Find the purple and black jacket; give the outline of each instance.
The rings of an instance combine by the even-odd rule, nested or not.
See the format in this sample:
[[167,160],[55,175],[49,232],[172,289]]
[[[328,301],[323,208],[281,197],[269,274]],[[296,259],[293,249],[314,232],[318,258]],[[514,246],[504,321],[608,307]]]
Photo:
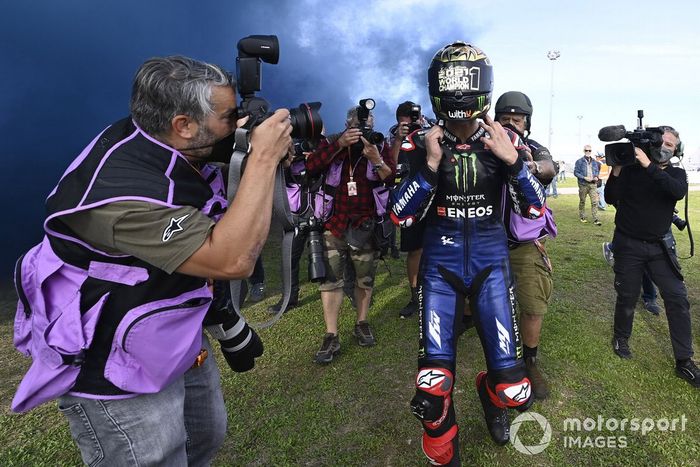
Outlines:
[[44,224],[45,238],[17,261],[15,282],[19,298],[15,321],[14,344],[19,351],[32,358],[32,365],[20,384],[12,404],[13,411],[25,411],[66,393],[100,399],[133,397],[138,394],[158,392],[190,368],[201,349],[202,321],[213,297],[205,279],[177,273],[170,274],[133,256],[108,254],[85,242],[61,220],[65,215],[119,201],[143,201],[169,207],[193,206],[217,221],[227,207],[222,175],[218,167],[206,166],[198,172],[179,152],[152,138],[127,118],[112,125],[95,138],[71,164],[47,200],[48,216]]

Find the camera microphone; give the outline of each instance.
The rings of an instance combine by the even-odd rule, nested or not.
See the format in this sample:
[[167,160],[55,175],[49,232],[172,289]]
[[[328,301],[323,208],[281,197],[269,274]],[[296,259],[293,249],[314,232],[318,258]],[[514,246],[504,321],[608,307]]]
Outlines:
[[608,142],[613,141],[617,141],[625,137],[627,133],[625,127],[622,125],[618,125],[614,126],[608,126],[601,128],[598,134],[599,140]]

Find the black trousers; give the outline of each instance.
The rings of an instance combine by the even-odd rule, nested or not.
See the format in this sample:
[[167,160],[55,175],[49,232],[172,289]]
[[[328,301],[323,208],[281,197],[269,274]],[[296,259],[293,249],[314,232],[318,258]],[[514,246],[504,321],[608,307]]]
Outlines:
[[614,337],[630,338],[632,330],[634,311],[640,292],[643,274],[646,268],[653,282],[657,285],[665,306],[674,356],[677,360],[689,358],[693,356],[690,311],[687,290],[683,281],[677,276],[665,251],[660,242],[646,242],[629,237],[616,230],[614,235],[615,255],[615,287],[617,294],[614,322]]

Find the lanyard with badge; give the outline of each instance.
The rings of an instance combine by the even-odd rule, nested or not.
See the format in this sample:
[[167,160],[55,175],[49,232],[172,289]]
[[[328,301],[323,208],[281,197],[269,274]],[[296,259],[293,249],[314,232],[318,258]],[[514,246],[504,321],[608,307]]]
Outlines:
[[357,196],[358,192],[357,191],[357,184],[353,178],[355,170],[357,166],[362,158],[362,156],[360,156],[353,167],[352,162],[350,157],[348,166],[349,172],[349,181],[347,182],[348,196]]

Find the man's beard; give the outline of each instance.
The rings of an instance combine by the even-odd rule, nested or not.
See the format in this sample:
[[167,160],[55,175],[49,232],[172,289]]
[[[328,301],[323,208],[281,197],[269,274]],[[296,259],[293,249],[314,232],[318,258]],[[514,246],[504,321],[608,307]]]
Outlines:
[[212,153],[213,146],[216,142],[216,139],[210,129],[206,125],[202,125],[198,133],[185,148],[180,149],[180,152],[184,155],[194,157],[200,159],[207,159]]

